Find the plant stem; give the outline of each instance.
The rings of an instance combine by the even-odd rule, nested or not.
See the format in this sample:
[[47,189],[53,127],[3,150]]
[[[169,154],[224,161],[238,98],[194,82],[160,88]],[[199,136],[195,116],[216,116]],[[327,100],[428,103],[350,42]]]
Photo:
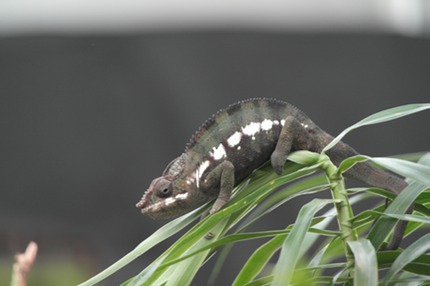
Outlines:
[[340,237],[343,242],[347,263],[347,267],[351,276],[353,277],[353,268],[354,258],[351,250],[348,245],[347,241],[356,241],[358,236],[355,230],[353,230],[352,223],[353,212],[349,202],[345,185],[344,179],[338,168],[333,164],[327,155],[322,155],[321,159],[323,163],[320,168],[326,173],[330,186],[331,191],[337,214],[337,218],[341,235]]

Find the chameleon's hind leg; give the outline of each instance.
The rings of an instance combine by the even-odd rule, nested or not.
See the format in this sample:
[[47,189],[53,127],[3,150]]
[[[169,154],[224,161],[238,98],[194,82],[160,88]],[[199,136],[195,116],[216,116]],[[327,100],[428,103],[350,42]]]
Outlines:
[[287,157],[293,147],[300,150],[309,150],[311,146],[311,138],[307,129],[296,119],[292,116],[288,116],[285,121],[280,133],[279,138],[274,151],[271,155],[271,164],[277,174],[281,174],[287,159]]
[[234,165],[229,161],[224,161],[217,166],[208,174],[204,180],[204,189],[208,189],[212,186],[220,185],[218,196],[209,213],[210,214],[214,213],[221,209],[224,204],[230,199],[231,193],[234,187]]

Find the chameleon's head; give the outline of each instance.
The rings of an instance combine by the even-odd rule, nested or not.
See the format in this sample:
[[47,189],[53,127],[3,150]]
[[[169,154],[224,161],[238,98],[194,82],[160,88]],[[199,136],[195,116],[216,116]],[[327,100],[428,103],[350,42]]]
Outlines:
[[154,179],[140,201],[136,204],[136,208],[140,208],[142,213],[154,219],[174,218],[186,213],[196,208],[196,200],[192,196],[196,193],[191,191],[192,186],[184,183],[182,180],[178,179],[183,172],[186,158],[186,154],[183,154],[171,162],[164,171],[161,177]]
[[185,213],[189,210],[187,203],[188,192],[178,189],[171,181],[164,177],[160,177],[153,180],[150,186],[143,196],[141,200],[137,203],[136,207],[141,209],[142,213],[154,219],[173,218]]

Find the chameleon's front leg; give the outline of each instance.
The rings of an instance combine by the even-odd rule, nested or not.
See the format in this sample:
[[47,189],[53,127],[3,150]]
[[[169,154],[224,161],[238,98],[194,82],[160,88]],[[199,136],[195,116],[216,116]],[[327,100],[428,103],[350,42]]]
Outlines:
[[217,198],[210,211],[209,214],[215,213],[224,206],[226,202],[230,199],[231,193],[234,187],[234,165],[229,161],[223,161],[210,172],[208,174],[204,180],[203,184],[204,188],[208,190],[213,189],[213,186],[219,185],[219,192]]
[[271,156],[271,164],[277,174],[281,174],[287,159],[287,157],[291,150],[293,146],[297,149],[304,150],[309,150],[311,146],[311,139],[307,129],[293,116],[288,116],[285,120],[284,126],[282,127],[276,147],[274,151]]

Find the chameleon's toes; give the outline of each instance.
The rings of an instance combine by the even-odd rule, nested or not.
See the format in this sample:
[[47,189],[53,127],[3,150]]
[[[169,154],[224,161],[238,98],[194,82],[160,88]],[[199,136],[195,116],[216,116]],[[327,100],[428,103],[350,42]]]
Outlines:
[[220,207],[215,206],[217,205],[213,205],[213,206],[210,210],[208,214],[211,215],[217,212],[220,208]]

